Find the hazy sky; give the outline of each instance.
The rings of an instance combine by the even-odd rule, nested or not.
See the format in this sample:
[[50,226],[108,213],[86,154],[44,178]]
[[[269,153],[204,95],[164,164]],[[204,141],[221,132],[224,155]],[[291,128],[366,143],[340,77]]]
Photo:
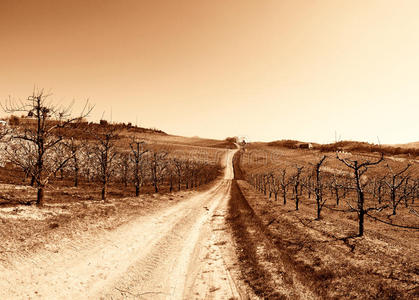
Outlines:
[[333,142],[336,131],[341,138],[377,142],[377,135],[382,143],[401,143],[419,140],[419,1],[350,0],[274,0],[270,1],[240,0],[130,1],[44,0],[0,0],[0,97],[4,99],[11,95],[22,99],[30,94],[34,86],[51,90],[57,102],[68,102],[75,98],[80,106],[87,97],[96,107],[90,118],[97,121],[105,111],[105,118],[114,120],[135,123],[137,117],[139,125],[158,128],[172,134],[220,138],[235,135],[246,135],[252,140],[274,140],[287,138],[320,142]]

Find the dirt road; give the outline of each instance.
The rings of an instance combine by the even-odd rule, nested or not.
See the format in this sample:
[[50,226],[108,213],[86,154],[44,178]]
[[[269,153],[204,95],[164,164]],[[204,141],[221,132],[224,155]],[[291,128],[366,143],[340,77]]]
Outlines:
[[36,253],[30,258],[23,258],[14,262],[13,266],[0,269],[0,299],[122,299],[222,299],[241,298],[238,287],[229,270],[234,251],[228,251],[228,237],[222,233],[225,229],[224,218],[226,214],[232,180],[234,176],[232,161],[235,150],[229,150],[226,156],[224,179],[220,180],[209,190],[152,215],[141,217],[110,232],[96,237],[84,245],[81,249],[72,247],[72,242],[68,240],[68,245],[58,251],[43,251]]

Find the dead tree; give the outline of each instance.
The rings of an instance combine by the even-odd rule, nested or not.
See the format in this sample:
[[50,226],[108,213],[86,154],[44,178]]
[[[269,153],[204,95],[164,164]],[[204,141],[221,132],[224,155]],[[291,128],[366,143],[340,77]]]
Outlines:
[[99,133],[95,133],[96,141],[95,145],[93,147],[94,153],[98,167],[98,173],[102,184],[101,199],[106,201],[107,195],[107,190],[110,179],[115,169],[115,159],[117,155],[116,141],[118,140],[119,136],[114,127],[104,127]]
[[[70,127],[72,123],[78,123],[90,113],[92,108],[87,106],[87,102],[79,117],[71,117],[71,106],[65,108],[61,108],[52,104],[48,100],[49,94],[45,94],[43,90],[36,91],[24,101],[19,101],[7,100],[2,106],[3,110],[8,113],[12,113],[21,112],[26,113],[29,119],[34,121],[29,124],[21,126],[23,127],[15,130],[11,137],[16,140],[23,140],[33,145],[36,149],[35,165],[31,170],[37,190],[37,199],[36,204],[41,207],[44,203],[44,191],[49,179],[62,165],[58,165],[48,164],[46,160],[53,152],[55,147],[63,141],[63,134],[65,130]],[[69,157],[63,161],[64,164],[71,158]]]
[[357,212],[358,218],[358,236],[363,236],[364,230],[364,220],[365,214],[370,210],[365,208],[365,194],[364,190],[365,184],[361,183],[361,178],[366,172],[370,166],[377,165],[383,161],[383,153],[380,158],[374,162],[367,160],[364,162],[360,162],[357,160],[352,160],[348,159],[340,158],[338,153],[336,153],[336,158],[349,168],[353,170],[353,175],[354,175],[353,179],[355,184],[355,189],[357,193],[357,208],[350,206],[353,210]]
[[143,181],[142,171],[143,165],[142,166],[143,159],[143,155],[149,151],[144,149],[145,142],[136,140],[133,140],[130,144],[130,146],[132,154],[131,158],[134,164],[134,175],[135,195],[138,197],[140,193],[140,189],[142,185]]
[[402,200],[403,200],[405,195],[398,195],[398,191],[399,189],[407,179],[409,175],[403,175],[411,166],[411,164],[409,164],[404,168],[401,170],[397,172],[393,171],[393,170],[389,164],[386,165],[386,166],[390,172],[389,178],[388,180],[384,180],[385,185],[386,184],[390,191],[390,202],[392,209],[392,215],[396,215],[396,211],[397,207]]

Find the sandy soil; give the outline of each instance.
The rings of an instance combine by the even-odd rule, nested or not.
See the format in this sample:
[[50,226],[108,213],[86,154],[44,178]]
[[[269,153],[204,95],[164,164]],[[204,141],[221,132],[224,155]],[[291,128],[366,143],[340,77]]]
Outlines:
[[87,299],[125,299],[129,298],[142,299],[225,299],[244,298],[244,289],[235,275],[234,267],[237,263],[232,249],[224,220],[233,177],[232,158],[235,151],[229,150],[226,156],[225,176],[210,189],[152,214],[135,218],[113,230],[83,239],[83,245],[72,239],[65,240],[54,249],[42,248],[31,255],[20,257],[0,266],[0,299],[6,299]]

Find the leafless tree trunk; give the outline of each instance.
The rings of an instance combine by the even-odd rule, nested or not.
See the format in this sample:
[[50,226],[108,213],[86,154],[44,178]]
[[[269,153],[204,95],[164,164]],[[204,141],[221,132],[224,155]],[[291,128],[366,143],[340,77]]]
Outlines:
[[106,200],[107,196],[107,192],[108,184],[115,167],[114,160],[117,154],[116,145],[116,141],[119,137],[117,133],[115,128],[111,127],[103,128],[101,133],[96,134],[96,143],[94,147],[94,153],[96,157],[97,162],[99,166],[99,173],[101,180],[102,186],[101,199]]
[[138,197],[140,193],[140,188],[142,184],[143,180],[141,173],[142,163],[141,165],[142,159],[144,154],[148,152],[148,150],[144,150],[144,148],[145,142],[141,141],[135,141],[135,140],[130,143],[131,152],[133,153],[132,157],[134,164],[134,177],[135,193],[136,197]]
[[321,211],[326,201],[323,197],[323,184],[321,181],[320,170],[321,166],[325,160],[327,156],[323,156],[315,166],[315,177],[316,175],[315,189],[314,189],[316,197],[317,215],[317,220],[320,220],[321,216]]
[[286,205],[287,197],[286,199],[288,187],[291,182],[287,177],[286,174],[286,169],[284,168],[281,173],[279,180],[279,183],[281,188],[283,199],[283,204]]
[[131,156],[130,153],[125,152],[121,152],[120,154],[119,152],[119,162],[121,170],[121,180],[125,188],[128,186],[129,176]]
[[398,190],[407,179],[409,175],[403,175],[411,166],[411,164],[409,164],[404,168],[398,172],[394,172],[390,165],[388,164],[386,165],[390,172],[389,180],[384,180],[384,182],[388,187],[390,190],[390,202],[392,209],[392,214],[396,216],[396,210],[398,205],[401,201],[403,198],[403,196],[398,196],[397,194]]
[[182,176],[184,168],[184,162],[181,160],[174,158],[173,161],[174,166],[176,175],[177,177],[177,181],[178,191],[182,190],[181,189],[181,186]]
[[334,194],[336,202],[336,206],[339,206],[340,199],[339,190],[339,185],[340,187],[336,174],[333,174],[332,182],[331,185],[334,192]]
[[357,160],[352,160],[340,158],[338,152],[336,155],[337,159],[343,163],[349,168],[353,170],[355,184],[355,188],[357,193],[357,208],[350,207],[357,212],[358,216],[358,236],[363,236],[364,232],[364,218],[367,211],[369,210],[364,208],[365,201],[364,186],[361,182],[361,178],[366,172],[370,166],[376,165],[383,161],[383,153],[380,158],[374,162],[366,161],[362,163]]
[[81,145],[80,141],[77,140],[72,137],[67,141],[65,143],[66,147],[69,149],[71,158],[72,166],[74,174],[74,186],[78,188],[79,182],[80,160],[79,156],[80,156]]
[[159,191],[159,185],[163,177],[165,171],[167,167],[167,162],[166,158],[167,154],[166,152],[156,151],[150,151],[151,154],[150,159],[150,167],[151,177],[155,192],[158,193]]
[[299,210],[299,188],[301,183],[300,180],[301,173],[304,168],[304,167],[295,166],[297,170],[296,173],[293,177],[292,183],[293,181],[294,194],[295,204],[296,210]]

